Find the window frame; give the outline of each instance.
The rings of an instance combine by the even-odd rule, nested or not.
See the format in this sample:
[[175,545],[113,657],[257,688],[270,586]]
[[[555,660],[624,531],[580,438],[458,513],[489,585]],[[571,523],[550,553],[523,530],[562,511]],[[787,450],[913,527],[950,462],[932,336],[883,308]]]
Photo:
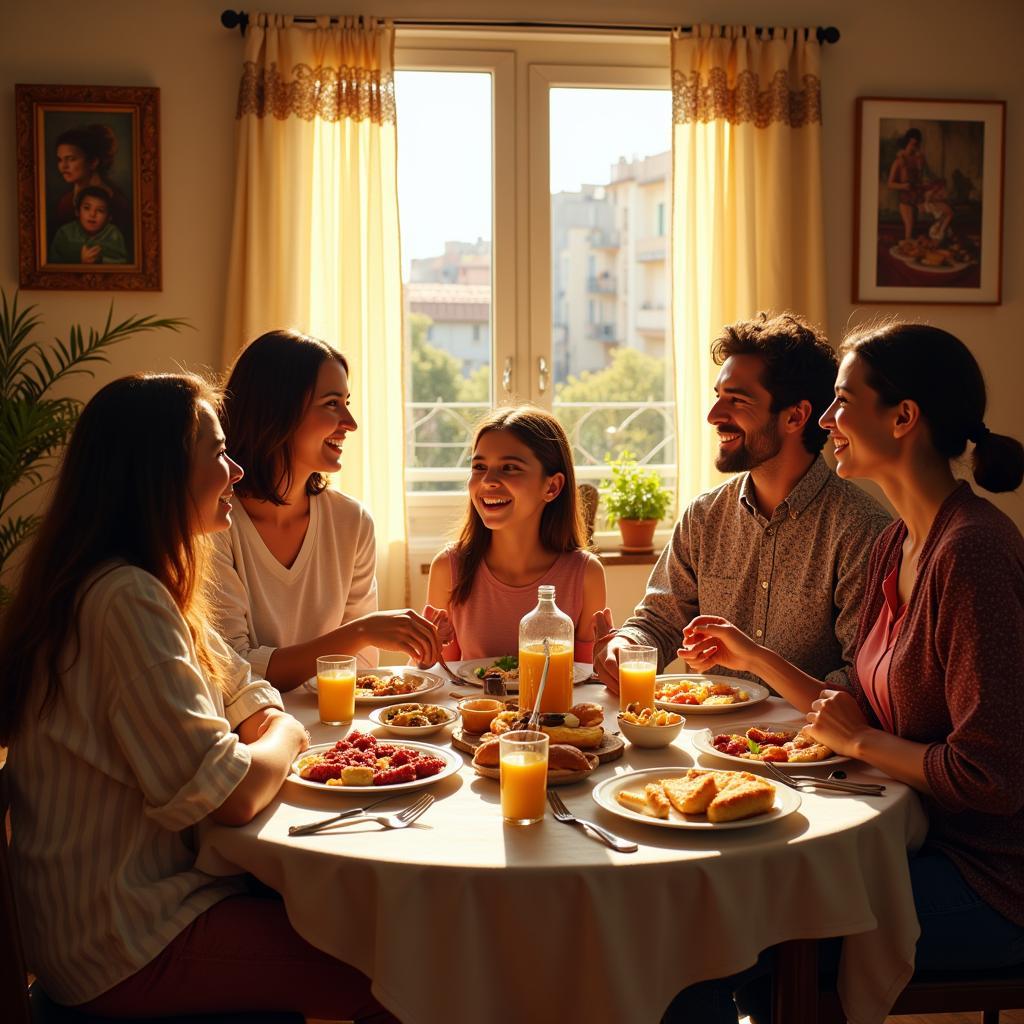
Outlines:
[[[411,28],[396,28],[395,70],[474,71],[490,73],[492,82],[492,129],[491,403],[527,400],[551,410],[553,399],[550,178],[549,91],[553,88],[671,89],[670,35],[589,32]],[[406,490],[411,548],[422,551],[441,544],[466,505],[465,493],[436,493]],[[538,363],[545,358],[550,373],[543,389]],[[611,540],[617,533],[598,530],[596,540]],[[502,386],[508,369],[509,387]]]

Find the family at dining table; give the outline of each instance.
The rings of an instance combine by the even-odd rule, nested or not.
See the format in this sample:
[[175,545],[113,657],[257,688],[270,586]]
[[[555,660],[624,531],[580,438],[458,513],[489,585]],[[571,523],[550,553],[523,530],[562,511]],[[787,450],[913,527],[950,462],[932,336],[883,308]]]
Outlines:
[[[782,313],[729,325],[711,345],[719,373],[708,419],[718,435],[717,468],[736,476],[685,507],[632,616],[614,628],[601,561],[587,550],[569,442],[555,417],[529,405],[493,410],[475,429],[465,509],[453,540],[432,561],[423,611],[378,609],[373,519],[360,501],[328,485],[353,430],[348,360],[331,344],[281,329],[258,337],[238,356],[221,391],[190,374],[137,374],[105,385],[85,407],[66,451],[51,502],[0,627],[0,741],[8,746],[12,873],[29,965],[54,1001],[106,1016],[273,1011],[381,1022],[396,1019],[371,995],[369,978],[309,945],[294,931],[277,894],[197,870],[193,828],[207,817],[226,825],[245,825],[272,802],[309,736],[279,696],[310,677],[319,654],[352,654],[370,668],[383,649],[422,665],[514,651],[519,618],[534,605],[537,585],[555,584],[559,605],[576,625],[577,655],[616,691],[618,649],[631,641],[658,647],[660,669],[679,655],[692,670],[758,678],[805,715],[814,738],[915,788],[931,822],[926,845],[908,859],[921,930],[916,963],[931,969],[1024,963],[1024,781],[1017,767],[1024,722],[1024,540],[1011,520],[954,474],[952,463],[969,450],[974,482],[989,492],[1014,490],[1024,477],[1024,450],[1017,440],[988,430],[982,373],[965,343],[935,326],[893,322],[851,333],[837,355],[801,317]],[[706,981],[679,993],[665,1021],[737,1021],[737,999],[767,1021],[755,972]],[[897,513],[895,520],[852,479],[874,481]],[[837,469],[822,457],[831,443]]]

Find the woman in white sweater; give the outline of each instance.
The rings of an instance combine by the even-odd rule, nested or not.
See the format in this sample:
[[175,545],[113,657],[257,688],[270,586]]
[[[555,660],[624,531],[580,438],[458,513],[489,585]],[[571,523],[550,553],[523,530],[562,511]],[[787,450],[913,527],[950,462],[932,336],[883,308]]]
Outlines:
[[246,824],[272,800],[309,737],[299,722],[281,710],[280,696],[208,628],[204,589],[207,536],[228,528],[239,467],[228,458],[214,407],[218,397],[198,378],[182,375],[138,376],[109,383],[87,404],[72,436],[52,500],[0,632],[0,742],[11,747],[6,768],[11,798],[11,869],[29,967],[55,1001],[104,1016],[286,1011],[384,1022],[394,1019],[371,998],[367,977],[310,946],[291,927],[278,897],[248,895],[241,879],[211,877],[196,868],[194,826],[207,816],[227,825]]
[[229,448],[247,472],[236,490],[240,501],[231,529],[216,539],[216,611],[219,629],[234,650],[281,690],[290,690],[315,674],[318,655],[356,654],[365,668],[377,665],[377,648],[403,652],[420,664],[433,664],[441,651],[435,626],[413,610],[378,612],[375,573],[375,544],[372,518],[357,500],[327,486],[326,475],[340,469],[345,437],[358,427],[349,408],[348,362],[340,352],[320,341],[296,332],[277,330],[258,337],[236,359],[226,384],[222,413]]

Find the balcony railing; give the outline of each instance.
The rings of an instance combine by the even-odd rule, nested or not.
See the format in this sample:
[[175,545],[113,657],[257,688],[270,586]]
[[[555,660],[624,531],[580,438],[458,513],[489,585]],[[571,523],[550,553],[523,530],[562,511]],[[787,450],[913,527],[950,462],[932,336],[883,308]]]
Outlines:
[[614,294],[617,289],[617,283],[615,277],[608,275],[598,275],[588,277],[587,282],[587,289],[589,293],[610,294]]
[[[629,448],[640,462],[658,470],[668,481],[675,478],[675,403],[664,401],[582,402],[560,402],[555,399],[553,410],[565,429],[571,443],[577,476],[581,480],[598,481],[608,476],[606,460]],[[491,408],[490,403],[436,403],[414,402],[407,405],[406,479],[415,491],[459,491],[464,488],[472,454],[471,448],[475,426]]]
[[616,340],[616,328],[614,324],[589,324],[586,328],[586,335],[589,339],[608,342],[612,342]]

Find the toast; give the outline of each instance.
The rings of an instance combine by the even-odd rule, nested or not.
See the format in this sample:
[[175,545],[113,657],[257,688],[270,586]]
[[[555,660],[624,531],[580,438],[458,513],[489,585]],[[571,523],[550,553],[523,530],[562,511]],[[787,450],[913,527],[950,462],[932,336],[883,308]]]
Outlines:
[[703,814],[711,802],[718,795],[718,785],[712,773],[692,778],[663,780],[662,785],[665,793],[674,808],[682,814]]
[[632,811],[653,817],[664,818],[668,817],[667,801],[663,813],[649,802],[647,794],[623,790],[616,794],[617,801]]
[[706,812],[708,820],[712,822],[722,822],[739,820],[765,813],[770,810],[774,803],[775,791],[773,786],[764,780],[751,781],[738,779],[722,787],[708,806]]

